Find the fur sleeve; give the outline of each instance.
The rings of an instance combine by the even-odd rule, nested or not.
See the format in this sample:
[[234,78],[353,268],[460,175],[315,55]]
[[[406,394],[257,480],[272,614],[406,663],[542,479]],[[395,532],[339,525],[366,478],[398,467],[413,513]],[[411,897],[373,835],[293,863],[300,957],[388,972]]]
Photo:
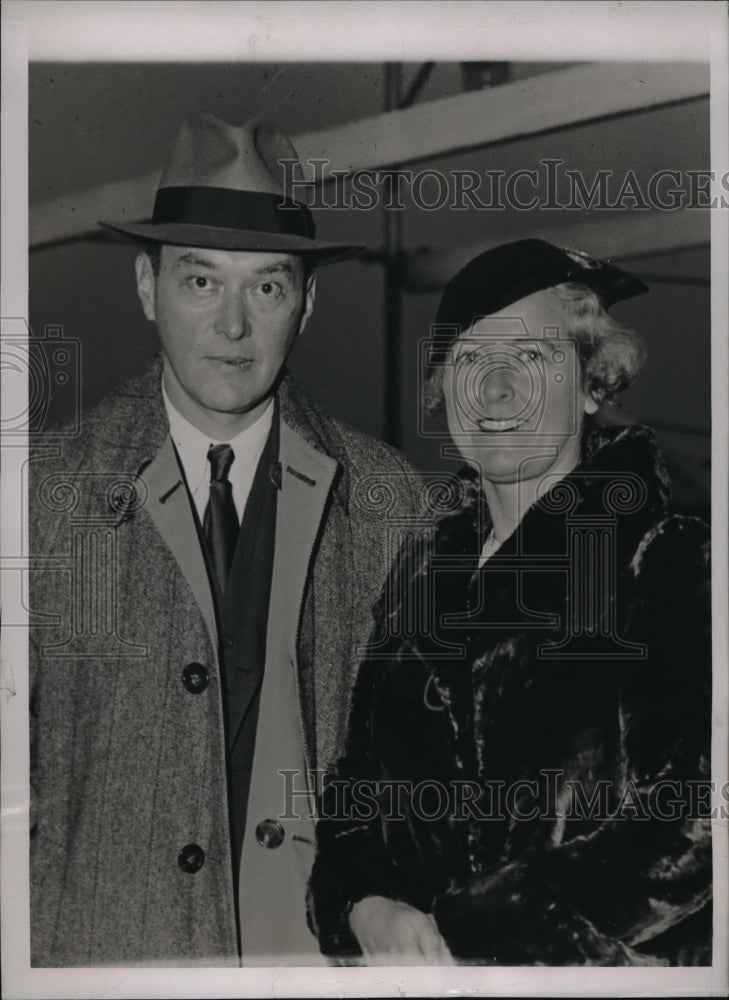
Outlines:
[[415,564],[418,569],[423,550],[420,536],[416,534],[407,540],[394,562],[380,598],[373,611],[375,624],[369,648],[371,652],[360,664],[352,700],[345,752],[324,780],[317,824],[317,852],[309,883],[307,902],[309,926],[318,938],[323,953],[345,959],[360,954],[360,948],[349,927],[348,918],[353,904],[367,896],[400,897],[396,868],[389,853],[382,826],[383,811],[376,799],[376,784],[383,774],[372,744],[372,722],[382,681],[396,664],[403,648],[400,632],[401,597]]
[[349,927],[348,916],[354,904],[370,894],[397,898],[395,871],[388,853],[372,792],[379,770],[368,745],[370,700],[382,665],[365,660],[361,667],[354,694],[346,752],[324,780],[316,829],[317,851],[308,886],[307,909],[309,926],[318,939],[323,954],[345,958],[360,955],[360,947]]

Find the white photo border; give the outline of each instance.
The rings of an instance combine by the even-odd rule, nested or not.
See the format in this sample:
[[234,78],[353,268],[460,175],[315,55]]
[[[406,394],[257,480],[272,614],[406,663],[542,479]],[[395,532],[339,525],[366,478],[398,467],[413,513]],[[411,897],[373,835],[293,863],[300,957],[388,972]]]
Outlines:
[[[243,50],[255,61],[321,61],[321,25],[327,26],[327,50],[346,60],[504,59],[711,60],[711,166],[718,177],[729,169],[728,82],[726,7],[721,3],[550,3],[514,2],[393,3],[99,2],[7,2],[3,5],[2,135],[2,318],[28,317],[27,124],[27,66],[29,60],[70,61],[228,61]],[[715,965],[711,968],[487,968],[173,969],[31,969],[29,965],[29,922],[27,826],[28,720],[27,645],[23,628],[8,628],[2,634],[2,939],[4,997],[166,997],[464,995],[725,995],[727,980],[728,897],[727,824],[715,825]],[[712,524],[715,553],[713,621],[714,631],[714,687],[713,776],[719,789],[727,779],[727,503],[729,410],[727,400],[729,290],[729,211],[716,210],[712,218]],[[1,567],[3,607],[21,613],[27,581],[21,558],[28,546],[21,533],[26,523],[18,493],[24,448],[3,448]],[[19,412],[25,404],[16,381],[8,381],[4,370],[3,413]],[[487,7],[489,20],[488,38],[472,29]]]

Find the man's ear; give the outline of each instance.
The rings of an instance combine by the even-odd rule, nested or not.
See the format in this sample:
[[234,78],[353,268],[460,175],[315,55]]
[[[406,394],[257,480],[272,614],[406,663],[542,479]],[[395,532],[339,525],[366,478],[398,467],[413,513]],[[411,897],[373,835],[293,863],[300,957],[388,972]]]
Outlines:
[[154,301],[155,283],[155,277],[149,257],[143,250],[137,257],[135,263],[137,290],[146,318],[153,322],[156,318]]
[[316,288],[316,277],[313,272],[308,278],[306,283],[306,287],[304,291],[304,306],[299,326],[298,335],[302,333],[313,311]]

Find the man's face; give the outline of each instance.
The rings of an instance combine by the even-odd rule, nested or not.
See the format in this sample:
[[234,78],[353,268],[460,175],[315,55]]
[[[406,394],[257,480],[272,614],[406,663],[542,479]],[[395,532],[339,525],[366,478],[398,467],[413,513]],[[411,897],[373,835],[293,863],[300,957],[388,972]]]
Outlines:
[[579,462],[582,424],[585,412],[595,412],[598,404],[583,390],[576,344],[567,337],[565,305],[555,294],[543,290],[475,323],[453,344],[451,362],[444,373],[444,387],[449,431],[464,458],[480,471],[481,477],[494,483],[513,483],[552,474],[565,474]]
[[163,245],[158,276],[154,276],[148,256],[142,252],[137,259],[137,287],[146,316],[157,324],[163,357],[165,386],[172,403],[188,420],[208,434],[227,428],[237,433],[253,422],[270,394],[295,339],[303,329],[313,308],[314,292],[313,277],[304,289],[301,258],[285,253],[216,250]]

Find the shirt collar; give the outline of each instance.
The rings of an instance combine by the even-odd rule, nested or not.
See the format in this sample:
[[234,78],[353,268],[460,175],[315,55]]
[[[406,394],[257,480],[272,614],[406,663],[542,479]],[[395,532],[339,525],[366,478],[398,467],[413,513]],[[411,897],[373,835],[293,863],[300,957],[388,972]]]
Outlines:
[[230,476],[242,473],[257,462],[271,428],[274,410],[272,396],[263,411],[252,424],[231,439],[226,440],[210,438],[197,428],[178,411],[170,400],[163,382],[162,392],[170,427],[170,435],[180,457],[187,479],[189,488],[193,494],[204,479],[206,483],[209,477],[208,470],[207,453],[212,444],[228,443],[232,447],[235,457]]

